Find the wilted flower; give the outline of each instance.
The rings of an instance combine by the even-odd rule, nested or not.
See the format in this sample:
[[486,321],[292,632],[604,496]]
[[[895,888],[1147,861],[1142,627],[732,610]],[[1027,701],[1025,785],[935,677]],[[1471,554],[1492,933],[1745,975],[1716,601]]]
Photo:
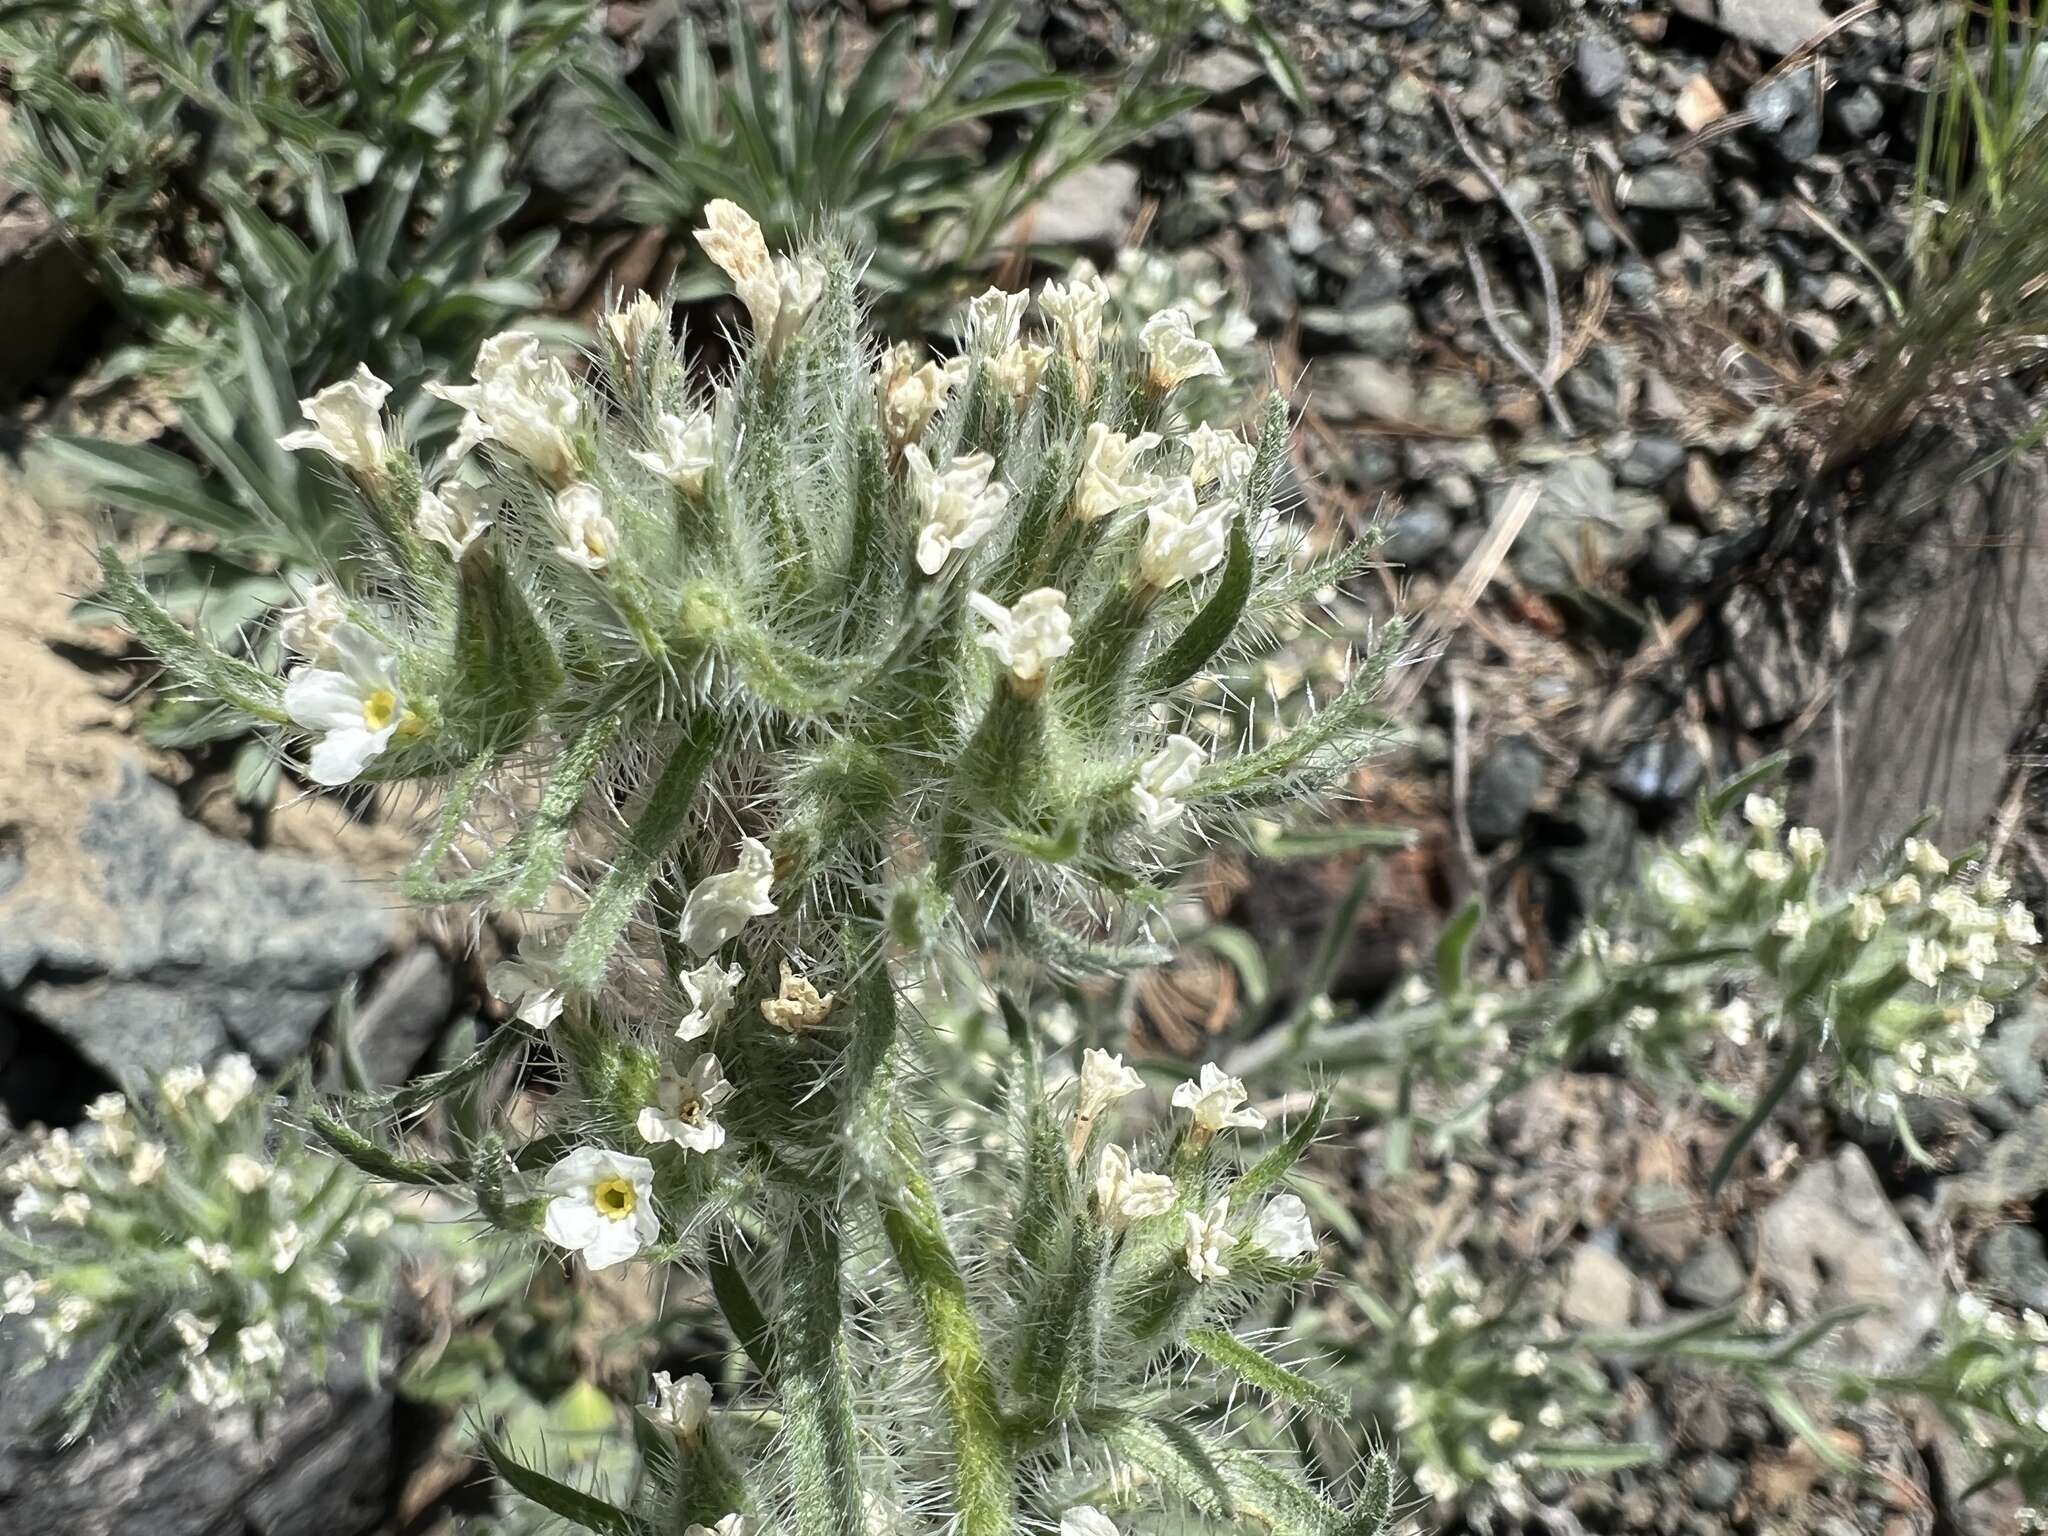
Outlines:
[[1237,511],[1236,503],[1227,499],[1198,507],[1194,484],[1184,476],[1168,482],[1147,509],[1147,527],[1139,554],[1140,574],[1148,585],[1163,591],[1210,570],[1226,555],[1229,530]]
[[708,1053],[699,1057],[682,1077],[666,1072],[656,1085],[656,1104],[642,1108],[635,1125],[642,1139],[650,1144],[675,1143],[698,1154],[716,1151],[725,1141],[725,1130],[712,1115],[735,1091],[724,1076],[717,1056]]
[[749,918],[772,914],[778,909],[769,896],[774,874],[772,854],[764,844],[750,837],[744,839],[734,869],[704,878],[692,890],[685,903],[680,925],[681,943],[695,955],[707,955],[736,935]]
[[288,1221],[271,1232],[269,1241],[270,1253],[270,1267],[274,1273],[281,1275],[291,1270],[305,1245],[305,1235],[297,1223]]
[[716,436],[715,421],[710,411],[698,409],[686,417],[663,411],[656,416],[656,446],[651,450],[635,450],[629,455],[637,462],[691,497],[701,496],[708,472],[714,464]]
[[380,411],[391,387],[359,363],[352,378],[320,390],[312,398],[300,400],[300,410],[311,426],[284,434],[278,440],[279,446],[291,452],[315,447],[362,476],[381,474],[388,448]]
[[944,471],[936,470],[921,448],[913,443],[903,451],[911,490],[924,521],[919,532],[916,551],[918,567],[927,575],[936,574],[953,552],[972,548],[995,527],[1010,497],[1007,486],[993,481],[994,459],[985,452],[952,458]]
[[771,359],[779,357],[823,293],[824,268],[810,256],[795,260],[770,256],[760,226],[754,218],[729,200],[715,199],[703,208],[706,225],[694,235],[712,262],[725,272],[751,316],[756,338]]
[[553,1165],[542,1185],[549,1197],[543,1221],[543,1233],[556,1244],[581,1253],[588,1267],[598,1271],[629,1259],[659,1236],[659,1221],[652,1202],[652,1164],[645,1159],[594,1146],[577,1147]]
[[681,985],[693,1006],[678,1025],[676,1036],[679,1040],[691,1041],[702,1037],[723,1021],[731,1007],[736,989],[743,978],[740,967],[709,960],[693,969],[683,971],[680,976]]
[[1903,847],[1906,864],[1921,876],[1932,879],[1944,878],[1950,871],[1949,861],[1933,844],[1918,838],[1906,838]]
[[1154,395],[1164,395],[1183,382],[1196,377],[1223,377],[1224,371],[1216,349],[1194,333],[1187,311],[1177,307],[1160,311],[1145,321],[1138,338],[1147,355],[1148,386]]
[[1922,985],[1931,988],[1938,986],[1942,975],[1949,965],[1949,956],[1945,947],[1938,941],[1916,936],[1908,939],[1906,951],[1905,964],[1909,975]]
[[318,785],[337,786],[351,782],[385,749],[410,716],[397,680],[395,659],[366,632],[345,622],[330,637],[337,667],[300,667],[288,676],[282,704],[291,721],[303,728],[322,733],[309,758],[307,772]]
[[542,966],[523,960],[506,960],[492,966],[485,981],[492,997],[506,1006],[514,1018],[534,1029],[546,1029],[560,1016],[565,1001],[552,973]]
[[1104,422],[1096,421],[1089,424],[1082,469],[1075,486],[1072,513],[1083,522],[1096,522],[1156,493],[1160,486],[1157,477],[1135,469],[1136,458],[1159,446],[1161,439],[1157,433],[1145,432],[1131,436],[1111,430]]
[[824,1021],[834,1002],[834,994],[820,994],[812,983],[783,962],[780,967],[780,987],[777,996],[761,1001],[760,1010],[765,1022],[793,1036]]
[[37,1297],[43,1285],[27,1272],[18,1272],[8,1278],[0,1289],[0,1315],[28,1315],[34,1311]]
[[1016,604],[1007,608],[979,591],[969,595],[969,606],[991,626],[978,642],[994,653],[1018,683],[1033,684],[1043,677],[1053,661],[1067,654],[1074,642],[1064,592],[1043,587],[1020,597]]
[[461,406],[465,412],[449,457],[458,458],[482,442],[497,442],[524,460],[552,486],[566,486],[576,479],[582,461],[576,438],[583,410],[572,380],[560,361],[542,357],[538,336],[511,330],[486,340],[479,349],[472,385],[427,384],[427,393]]
[[1269,1201],[1261,1211],[1249,1235],[1249,1240],[1275,1258],[1284,1261],[1299,1258],[1314,1251],[1316,1244],[1306,1208],[1300,1198],[1290,1193],[1284,1193]]
[[90,1198],[84,1191],[72,1190],[64,1194],[51,1209],[51,1219],[59,1223],[82,1228],[90,1218],[92,1203]]
[[270,1171],[266,1165],[248,1155],[238,1152],[229,1155],[222,1164],[222,1176],[238,1193],[249,1194],[261,1188],[268,1182]]
[[210,1118],[217,1124],[224,1123],[248,1098],[258,1086],[259,1078],[248,1056],[238,1052],[225,1055],[215,1065],[200,1096]]
[[1131,796],[1148,831],[1159,832],[1179,818],[1186,808],[1179,795],[1192,786],[1206,760],[1203,748],[1188,736],[1174,734],[1169,737],[1162,748],[1140,766]]
[[1027,292],[1011,292],[990,287],[968,303],[964,329],[965,351],[972,356],[991,361],[1017,344],[1022,319],[1031,298]]
[[1202,1212],[1186,1213],[1187,1238],[1184,1250],[1186,1266],[1191,1277],[1200,1283],[1227,1278],[1230,1272],[1224,1260],[1229,1244],[1229,1236],[1225,1225],[1229,1211],[1229,1198],[1219,1196]]
[[1203,422],[1189,434],[1187,440],[1190,450],[1189,478],[1197,489],[1217,480],[1227,489],[1234,489],[1249,473],[1255,460],[1254,448],[1236,433],[1220,431]]
[[415,516],[415,529],[422,537],[440,545],[459,561],[480,536],[494,524],[494,505],[475,487],[459,482],[450,482],[436,492],[422,487]]
[[605,512],[602,496],[595,486],[580,482],[564,488],[551,502],[550,516],[559,540],[553,551],[565,562],[590,571],[597,571],[607,567],[618,543],[617,528]]
[[1102,1149],[1094,1188],[1098,1212],[1102,1221],[1109,1226],[1120,1228],[1132,1222],[1169,1213],[1176,1203],[1176,1192],[1172,1179],[1165,1175],[1137,1170],[1122,1148],[1113,1144]]
[[1078,394],[1087,396],[1091,368],[1100,351],[1103,332],[1103,315],[1110,299],[1109,288],[1091,265],[1081,262],[1071,271],[1069,283],[1047,282],[1038,295],[1040,308],[1052,322],[1058,342],[1073,371]]
[[928,357],[920,362],[920,351],[906,343],[897,343],[885,352],[874,376],[885,429],[892,450],[899,452],[920,437],[952,388],[953,376],[947,369]]
[[335,588],[324,581],[316,581],[305,591],[299,605],[282,614],[279,633],[286,646],[317,665],[323,665],[334,659],[333,639],[340,627],[348,622],[348,615]]
[[238,1354],[244,1364],[258,1369],[275,1370],[283,1365],[285,1358],[284,1344],[273,1323],[266,1318],[242,1328],[235,1337]]
[[233,1252],[225,1243],[209,1241],[195,1235],[187,1239],[183,1249],[210,1273],[225,1273],[233,1266]]
[[712,1396],[710,1385],[703,1375],[690,1374],[675,1382],[667,1372],[655,1372],[651,1380],[653,1397],[648,1409],[649,1416],[686,1440],[696,1440],[708,1419]]
[[1204,1063],[1200,1070],[1199,1079],[1179,1084],[1172,1095],[1172,1106],[1190,1110],[1194,1127],[1209,1135],[1225,1129],[1263,1129],[1267,1120],[1262,1112],[1246,1105],[1247,1091],[1242,1080],[1226,1074],[1214,1063]]
[[638,366],[641,354],[649,340],[658,335],[665,341],[668,336],[665,306],[644,291],[629,304],[616,308],[606,315],[604,323],[628,369]]

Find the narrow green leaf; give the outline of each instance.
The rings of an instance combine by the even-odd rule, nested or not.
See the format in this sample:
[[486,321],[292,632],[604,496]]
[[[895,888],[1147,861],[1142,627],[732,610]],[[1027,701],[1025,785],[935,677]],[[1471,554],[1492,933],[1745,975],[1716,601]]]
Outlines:
[[1189,1347],[1258,1390],[1279,1401],[1333,1418],[1341,1418],[1350,1412],[1350,1404],[1342,1393],[1312,1381],[1290,1368],[1280,1365],[1222,1329],[1195,1329],[1185,1338]]
[[554,1514],[602,1536],[638,1536],[638,1527],[628,1512],[521,1463],[493,1435],[479,1426],[476,1431],[478,1442],[500,1477],[516,1492]]

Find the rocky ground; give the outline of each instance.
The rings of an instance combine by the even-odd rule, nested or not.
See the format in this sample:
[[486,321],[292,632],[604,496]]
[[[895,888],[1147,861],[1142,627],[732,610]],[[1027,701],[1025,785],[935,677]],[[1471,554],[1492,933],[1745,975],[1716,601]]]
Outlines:
[[[1359,787],[1361,814],[1416,829],[1417,850],[1389,861],[1342,975],[1361,1000],[1388,986],[1466,891],[1490,896],[1487,952],[1504,970],[1532,972],[1704,782],[1780,746],[1797,752],[1802,808],[1851,860],[1932,804],[1951,844],[1988,832],[2045,882],[2037,816],[2008,752],[2031,741],[2048,626],[2048,540],[2027,537],[2041,501],[2020,469],[1916,507],[1971,447],[1944,418],[1846,469],[1829,459],[1860,336],[1886,316],[1879,270],[1897,269],[1921,103],[1943,23],[1936,4],[1747,0],[1278,0],[1262,12],[1301,61],[1313,108],[1301,114],[1220,30],[1192,63],[1210,101],[1048,202],[1033,233],[1105,262],[1137,246],[1244,306],[1273,375],[1298,404],[1298,514],[1328,537],[1383,522],[1390,569],[1356,598],[1423,618],[1439,641],[1398,687],[1411,727]],[[355,981],[376,1071],[400,1079],[475,996],[448,932],[398,917],[371,883],[401,845],[376,819],[312,799],[254,826],[227,810],[217,769],[147,756],[121,731],[132,672],[115,638],[71,626],[66,598],[90,579],[89,534],[52,487],[7,490],[0,532],[13,601],[0,606],[0,1107],[17,1122],[73,1117],[90,1093],[139,1069],[236,1046],[283,1066],[320,1039],[336,993]],[[1491,1126],[1483,1174],[1452,1164],[1377,1186],[1378,1141],[1360,1141],[1361,1206],[1395,1229],[1438,1216],[1422,1246],[1483,1242],[1550,1275],[1558,1315],[1581,1328],[1615,1329],[1749,1296],[1800,1317],[1849,1300],[1877,1306],[1841,1343],[1867,1364],[1897,1363],[1931,1323],[1945,1284],[1968,1277],[2048,1310],[2048,1258],[2034,1213],[2048,1188],[2048,1015],[2006,1023],[1993,1044],[1999,1092],[1974,1105],[1925,1109],[1940,1174],[1910,1173],[1880,1131],[1793,1112],[1764,1136],[1755,1174],[1716,1202],[1703,1195],[1719,1119],[1660,1108],[1611,1076],[1572,1076],[1526,1091]],[[1844,1449],[1881,1475],[1848,1480],[1787,1439],[1758,1401],[1676,1368],[1614,1366],[1631,1434],[1668,1451],[1646,1471],[1558,1490],[1530,1531],[2001,1534],[2012,1515],[1988,1496],[1963,1504],[1956,1445],[1874,1412],[1844,1428]],[[542,103],[522,140],[537,216],[565,223],[562,306],[664,270],[663,243],[630,227],[615,192],[625,165],[563,91]],[[1278,944],[1314,933],[1347,873],[1249,865],[1219,883],[1218,911]],[[1091,67],[1129,45],[1123,22],[1090,2],[1030,10],[1054,57]],[[617,0],[605,12],[623,70],[659,70],[674,40],[675,5]],[[57,259],[16,206],[0,222],[0,300]],[[67,349],[31,344],[24,431],[84,408],[47,384]],[[0,1462],[0,1513],[28,1527],[58,1510]],[[1157,1010],[1196,1027],[1210,1011],[1199,979]],[[387,1455],[391,1408],[375,1399],[363,1454]],[[245,1520],[252,1532],[304,1529],[302,1508]]]

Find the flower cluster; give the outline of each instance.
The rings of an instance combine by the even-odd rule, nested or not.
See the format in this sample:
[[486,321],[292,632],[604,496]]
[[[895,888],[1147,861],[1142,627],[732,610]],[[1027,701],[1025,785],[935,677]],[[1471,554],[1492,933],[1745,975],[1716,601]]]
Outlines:
[[85,1335],[119,1339],[141,1359],[164,1353],[181,1361],[181,1390],[196,1403],[216,1410],[275,1396],[296,1361],[334,1345],[351,1322],[382,1317],[393,1257],[392,1214],[350,1170],[308,1151],[288,1135],[273,1140],[265,1097],[247,1057],[230,1054],[208,1071],[180,1067],[158,1078],[146,1103],[113,1092],[91,1103],[84,1128],[34,1133],[27,1152],[0,1173],[11,1194],[11,1233],[0,1233],[0,1248],[21,1266],[5,1282],[0,1312],[24,1319],[44,1356],[61,1359]]

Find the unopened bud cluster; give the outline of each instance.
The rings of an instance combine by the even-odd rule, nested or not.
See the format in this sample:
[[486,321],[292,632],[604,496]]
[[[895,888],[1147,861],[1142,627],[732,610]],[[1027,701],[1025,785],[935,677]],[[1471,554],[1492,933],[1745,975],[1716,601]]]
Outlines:
[[46,1359],[61,1359],[80,1344],[116,1346],[138,1360],[177,1360],[179,1389],[195,1403],[213,1409],[263,1403],[312,1355],[316,1364],[348,1325],[381,1318],[388,1302],[392,1215],[351,1170],[310,1152],[292,1133],[274,1133],[266,1097],[246,1056],[229,1055],[208,1071],[193,1067],[167,1071],[142,1103],[113,1092],[94,1100],[79,1131],[36,1131],[24,1152],[0,1172],[10,1203],[0,1251],[18,1267],[0,1282],[0,1313],[22,1321]]

